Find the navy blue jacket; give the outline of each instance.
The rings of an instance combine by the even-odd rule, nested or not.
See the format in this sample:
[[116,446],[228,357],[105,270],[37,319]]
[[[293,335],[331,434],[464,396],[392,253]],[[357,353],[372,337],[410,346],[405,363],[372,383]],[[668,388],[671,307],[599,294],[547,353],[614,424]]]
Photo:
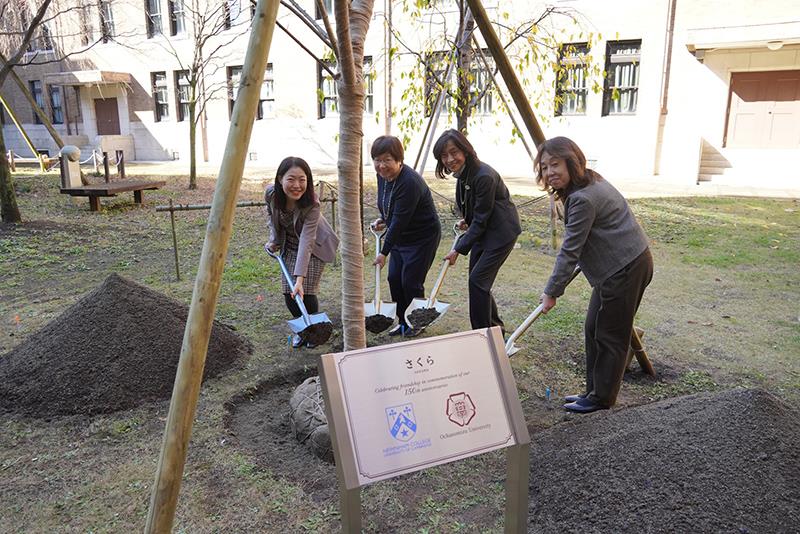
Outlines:
[[381,216],[387,226],[387,231],[384,238],[381,254],[388,255],[394,245],[408,245],[421,241],[430,239],[433,232],[440,233],[441,229],[438,216],[430,190],[422,177],[407,165],[403,164],[399,175],[394,181],[388,182],[379,175],[377,176],[378,190],[377,198],[378,206]]

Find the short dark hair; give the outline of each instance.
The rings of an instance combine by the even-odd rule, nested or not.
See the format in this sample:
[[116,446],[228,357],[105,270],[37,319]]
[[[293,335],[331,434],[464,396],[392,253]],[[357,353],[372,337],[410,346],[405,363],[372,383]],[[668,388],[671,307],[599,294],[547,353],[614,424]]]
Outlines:
[[304,159],[297,157],[287,157],[281,161],[278,167],[274,183],[274,197],[275,205],[281,210],[286,210],[286,197],[281,182],[283,177],[291,168],[298,167],[306,174],[307,180],[306,190],[297,203],[299,208],[305,208],[311,206],[314,202],[315,196],[312,172],[308,164]]
[[402,163],[404,159],[404,149],[400,140],[394,136],[380,136],[374,140],[371,149],[371,155],[372,159],[376,159],[379,155],[387,154],[391,155],[394,160]]
[[435,172],[436,176],[440,178],[444,178],[446,168],[441,159],[442,153],[447,142],[452,141],[456,147],[464,153],[466,162],[464,167],[469,168],[479,165],[480,161],[474,148],[463,133],[454,129],[448,129],[442,133],[434,145],[433,150],[433,154],[437,161]]
[[586,167],[586,157],[576,143],[567,137],[559,136],[544,141],[538,148],[538,152],[534,162],[534,169],[536,173],[536,182],[543,190],[555,195],[561,199],[565,198],[564,191],[552,189],[547,183],[541,172],[541,159],[544,153],[564,160],[570,177],[570,183],[576,187],[581,188],[603,178],[600,174]]

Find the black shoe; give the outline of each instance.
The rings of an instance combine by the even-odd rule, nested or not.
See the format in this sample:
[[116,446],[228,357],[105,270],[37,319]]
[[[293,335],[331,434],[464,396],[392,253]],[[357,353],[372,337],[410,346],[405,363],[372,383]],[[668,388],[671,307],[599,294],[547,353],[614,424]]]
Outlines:
[[597,404],[591,400],[587,398],[583,398],[571,403],[564,404],[563,406],[566,410],[578,413],[589,413],[600,410],[608,409],[608,407]]
[[293,336],[292,334],[292,347],[296,349],[304,346],[305,342],[302,337],[298,334],[294,334]]
[[388,331],[388,335],[391,336],[395,336],[403,334],[403,331],[406,330],[406,332],[409,328],[411,328],[406,325],[402,324],[399,324],[394,327]]
[[583,394],[572,395],[568,395],[563,399],[568,403],[570,403],[575,402],[581,399],[585,399],[586,398],[588,394],[586,393],[581,393]]
[[411,338],[415,337],[422,333],[423,329],[425,328],[416,329],[418,328],[407,327],[409,328],[406,328],[403,334],[404,337]]
[[311,349],[316,347],[316,345],[308,341],[305,342],[305,347]]

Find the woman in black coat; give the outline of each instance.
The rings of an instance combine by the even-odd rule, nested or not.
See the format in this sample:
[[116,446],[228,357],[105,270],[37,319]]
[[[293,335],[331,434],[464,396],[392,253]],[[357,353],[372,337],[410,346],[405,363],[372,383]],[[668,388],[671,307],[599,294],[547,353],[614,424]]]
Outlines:
[[424,297],[424,281],[435,257],[441,236],[440,223],[430,190],[422,177],[410,167],[404,164],[404,150],[399,139],[392,136],[380,136],[372,143],[371,154],[377,175],[378,195],[378,208],[381,216],[371,224],[376,231],[386,228],[382,248],[374,263],[382,268],[389,256],[388,280],[392,297],[397,306],[398,325],[389,331],[390,336],[403,334],[408,337],[416,336],[421,331],[407,326],[404,315],[413,298]]
[[487,164],[480,161],[472,145],[461,132],[451,129],[444,132],[434,145],[433,154],[437,161],[436,175],[443,179],[446,172],[457,177],[455,200],[463,218],[460,222],[461,229],[466,231],[445,258],[452,266],[460,255],[470,254],[468,279],[470,320],[473,329],[500,326],[505,333],[491,290],[499,270],[513,249],[521,229],[519,217],[508,190],[498,173]]

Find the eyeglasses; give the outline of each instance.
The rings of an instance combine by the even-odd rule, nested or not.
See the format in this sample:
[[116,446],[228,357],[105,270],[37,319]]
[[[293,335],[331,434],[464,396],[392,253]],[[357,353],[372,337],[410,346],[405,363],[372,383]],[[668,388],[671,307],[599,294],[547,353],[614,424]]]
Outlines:
[[385,166],[394,164],[397,161],[393,158],[383,158],[381,159],[373,159],[374,166],[375,165]]

